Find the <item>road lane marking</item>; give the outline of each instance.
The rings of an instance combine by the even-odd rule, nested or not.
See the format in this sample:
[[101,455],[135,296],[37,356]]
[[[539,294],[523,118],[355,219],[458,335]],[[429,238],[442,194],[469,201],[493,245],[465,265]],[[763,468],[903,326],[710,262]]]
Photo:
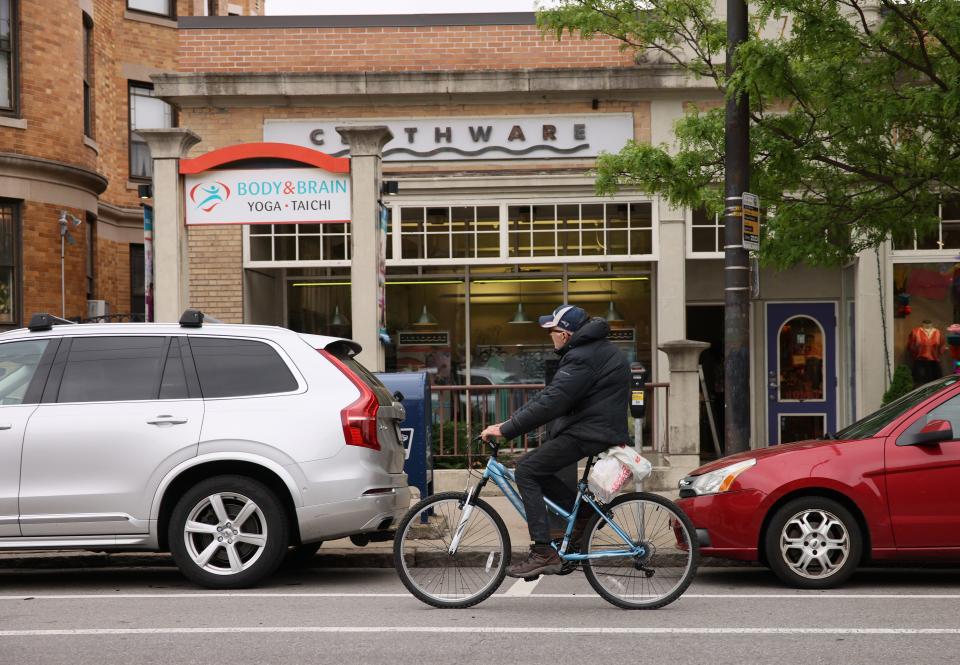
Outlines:
[[[414,598],[410,593],[287,592],[196,592],[92,594],[32,594],[0,595],[0,601],[49,600],[129,600],[155,599],[252,598],[395,598]],[[680,599],[716,600],[757,599],[782,600],[786,599],[803,600],[829,599],[837,600],[960,600],[960,594],[878,594],[822,593],[708,594],[686,593]],[[496,594],[493,598],[573,599],[598,598],[595,594],[589,591],[577,594],[534,593],[532,588],[526,593],[521,593],[518,584],[514,584],[505,592]],[[536,583],[517,582],[535,587]],[[509,593],[516,588],[516,592]]]
[[521,578],[517,580],[501,595],[507,597],[521,597],[531,595],[542,577],[539,577],[529,582]]
[[647,635],[660,634],[683,635],[960,635],[960,628],[868,628],[740,627],[593,627],[443,626],[282,626],[273,627],[252,626],[248,627],[205,627],[67,629],[0,630],[0,638],[20,637],[163,635],[289,633],[310,634],[363,633],[374,634],[397,633],[473,634],[571,634],[594,635]]

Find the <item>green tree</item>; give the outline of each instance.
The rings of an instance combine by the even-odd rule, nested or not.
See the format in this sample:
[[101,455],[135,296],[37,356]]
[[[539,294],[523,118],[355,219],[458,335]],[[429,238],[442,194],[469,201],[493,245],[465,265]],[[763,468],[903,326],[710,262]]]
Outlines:
[[[751,110],[751,190],[758,194],[770,214],[765,222],[761,261],[783,268],[796,264],[835,265],[893,235],[895,241],[912,243],[913,233],[934,233],[940,199],[958,194],[960,179],[960,4],[957,0],[759,0],[751,3],[753,36],[740,50],[736,76],[726,76],[724,60],[726,26],[714,13],[714,0],[561,0],[537,14],[541,29],[560,38],[614,37],[641,61],[667,62],[712,85],[725,96],[748,93]],[[620,153],[603,155],[598,162],[597,191],[603,195],[628,184],[666,197],[671,203],[722,212],[724,108],[693,110],[675,124],[678,151],[632,141]]]

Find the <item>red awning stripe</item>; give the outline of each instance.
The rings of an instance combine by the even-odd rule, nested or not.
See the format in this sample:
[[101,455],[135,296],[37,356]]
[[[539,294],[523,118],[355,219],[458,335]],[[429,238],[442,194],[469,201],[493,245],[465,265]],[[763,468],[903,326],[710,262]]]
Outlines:
[[180,174],[195,174],[242,160],[261,158],[272,158],[294,161],[320,168],[333,173],[349,173],[350,159],[343,157],[339,158],[305,147],[283,143],[264,142],[238,144],[215,150],[192,159],[180,160]]

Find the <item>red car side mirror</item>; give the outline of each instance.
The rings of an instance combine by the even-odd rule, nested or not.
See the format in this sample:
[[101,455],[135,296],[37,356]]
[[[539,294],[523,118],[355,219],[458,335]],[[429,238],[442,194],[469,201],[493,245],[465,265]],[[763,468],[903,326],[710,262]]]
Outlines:
[[896,445],[927,445],[954,440],[954,435],[951,423],[947,420],[937,419],[929,422],[918,432],[909,435],[901,436]]

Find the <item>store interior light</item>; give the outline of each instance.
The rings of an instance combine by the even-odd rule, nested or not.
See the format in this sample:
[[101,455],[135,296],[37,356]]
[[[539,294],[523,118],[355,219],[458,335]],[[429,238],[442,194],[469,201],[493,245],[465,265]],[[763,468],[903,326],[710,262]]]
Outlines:
[[424,304],[421,314],[417,321],[412,325],[418,327],[437,326],[437,320],[428,310],[426,305]]
[[518,302],[517,310],[514,316],[508,323],[511,324],[529,324],[533,321],[527,317],[523,308],[523,304]]
[[340,312],[339,305],[336,305],[334,314],[330,322],[330,326],[346,326],[350,324],[350,322],[348,318]]
[[615,307],[614,302],[611,300],[609,303],[609,307],[607,312],[605,316],[606,321],[611,323],[616,322],[623,322],[624,319]]

